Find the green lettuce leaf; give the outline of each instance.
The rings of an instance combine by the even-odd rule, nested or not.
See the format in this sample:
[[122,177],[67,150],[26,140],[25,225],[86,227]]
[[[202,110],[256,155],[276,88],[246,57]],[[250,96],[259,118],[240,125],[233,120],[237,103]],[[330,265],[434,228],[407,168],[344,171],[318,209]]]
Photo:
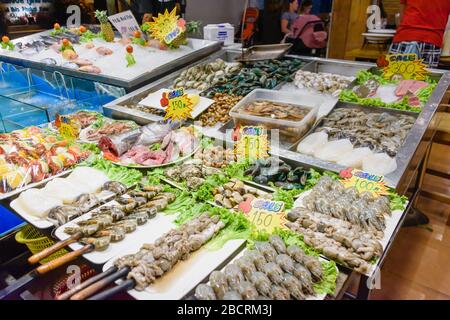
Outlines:
[[334,261],[322,261],[323,273],[323,279],[319,282],[314,284],[313,287],[316,293],[320,294],[324,294],[324,293],[332,295],[336,289],[336,283],[338,274],[338,270]]

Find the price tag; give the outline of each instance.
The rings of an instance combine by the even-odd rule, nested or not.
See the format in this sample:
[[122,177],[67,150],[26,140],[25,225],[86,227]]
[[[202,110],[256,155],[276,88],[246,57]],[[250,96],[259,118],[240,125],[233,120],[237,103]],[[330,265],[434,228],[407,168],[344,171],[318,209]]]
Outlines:
[[384,177],[368,173],[352,168],[349,168],[340,172],[340,177],[344,179],[342,182],[346,188],[353,187],[357,189],[359,193],[366,192],[370,192],[374,197],[378,197],[382,195],[388,195],[388,190],[384,183]]
[[78,136],[80,131],[78,124],[71,120],[70,118],[66,116],[62,116],[58,115],[57,117],[57,121],[59,133],[64,139],[72,141],[77,139]]
[[383,63],[386,65],[383,70],[383,77],[389,80],[396,75],[401,75],[403,79],[408,80],[424,80],[427,73],[425,64],[423,64],[423,60],[419,60],[416,54],[392,54],[386,56],[386,61]]
[[268,153],[270,146],[265,128],[260,126],[244,126],[243,128],[239,127],[234,130],[237,132],[237,142],[234,149],[236,157],[241,159],[243,158],[251,160],[255,160],[261,158],[265,158],[269,156]]
[[130,10],[128,10],[108,17],[109,20],[120,33],[122,36],[128,38],[132,36],[134,31],[136,31],[140,30],[139,24],[138,23],[136,19]]
[[160,14],[152,19],[155,21],[149,23],[151,33],[153,38],[155,38],[168,45],[172,43],[178,36],[186,30],[185,23],[184,19],[179,19],[179,17],[176,13],[176,7],[170,13],[166,10],[164,14]]
[[169,92],[169,93],[162,93],[161,106],[167,109],[166,110],[165,119],[174,121],[181,120],[185,120],[191,117],[191,115],[193,108],[193,102],[189,99],[188,95],[184,93],[184,89],[180,88]]
[[264,231],[271,233],[277,228],[284,228],[287,221],[285,217],[284,208],[284,203],[280,201],[275,201],[263,199],[255,198],[257,199],[250,199],[240,204],[239,208],[253,225],[259,230]]

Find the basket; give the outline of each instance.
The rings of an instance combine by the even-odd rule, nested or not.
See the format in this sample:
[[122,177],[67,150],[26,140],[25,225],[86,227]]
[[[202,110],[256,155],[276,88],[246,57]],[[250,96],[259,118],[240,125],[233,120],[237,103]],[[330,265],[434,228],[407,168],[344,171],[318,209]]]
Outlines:
[[[15,238],[18,243],[25,244],[31,252],[33,254],[39,253],[41,251],[53,245],[55,242],[50,239],[35,228],[29,225],[28,225],[23,228],[16,234]],[[48,257],[40,261],[41,264],[44,264],[68,253],[65,249],[61,249]]]

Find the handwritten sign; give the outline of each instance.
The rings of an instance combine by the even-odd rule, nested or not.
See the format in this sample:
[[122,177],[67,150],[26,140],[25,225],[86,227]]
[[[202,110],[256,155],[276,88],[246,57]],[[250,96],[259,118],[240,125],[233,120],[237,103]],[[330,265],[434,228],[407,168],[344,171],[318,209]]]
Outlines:
[[245,126],[238,129],[238,140],[235,146],[235,154],[237,158],[243,158],[252,160],[269,157],[268,152],[270,147],[265,127],[255,126]]
[[389,80],[396,75],[400,75],[403,79],[408,80],[424,80],[427,73],[425,64],[423,64],[423,60],[419,60],[416,54],[392,54],[386,56],[386,65],[383,70],[383,77]]
[[366,192],[371,193],[374,197],[378,197],[382,195],[388,195],[388,190],[384,183],[384,177],[368,173],[352,168],[349,168],[340,172],[340,177],[343,178],[342,182],[346,188],[353,187],[357,189],[359,193]]
[[132,13],[132,12],[128,10],[108,17],[109,20],[120,33],[123,37],[130,37],[132,36],[134,31],[139,31],[140,29],[139,25],[136,19]]
[[193,108],[193,102],[189,99],[188,95],[184,93],[183,87],[178,89],[174,90],[167,93],[163,93],[161,101],[161,106],[166,108],[165,119],[174,121],[181,120],[185,120],[191,117],[191,115]]
[[76,140],[78,136],[80,131],[80,128],[78,124],[68,117],[66,116],[57,115],[57,120],[56,122],[58,127],[59,133],[63,138],[68,140],[71,141]]
[[284,206],[284,202],[256,198],[251,201],[251,205],[247,207],[243,206],[240,206],[240,209],[251,223],[259,230],[264,231],[271,233],[277,228],[283,228],[287,221],[285,217]]

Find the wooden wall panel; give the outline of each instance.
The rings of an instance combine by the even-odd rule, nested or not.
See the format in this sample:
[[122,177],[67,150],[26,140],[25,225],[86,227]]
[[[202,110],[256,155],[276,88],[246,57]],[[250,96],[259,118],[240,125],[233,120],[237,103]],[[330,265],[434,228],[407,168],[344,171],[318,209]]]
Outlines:
[[328,57],[336,59],[344,59],[345,55],[347,38],[348,28],[348,23],[350,16],[350,11],[352,0],[334,0],[331,18],[331,23],[329,40],[328,47]]
[[395,14],[400,12],[400,0],[382,0],[384,8],[387,14],[388,18],[388,24],[395,24]]

